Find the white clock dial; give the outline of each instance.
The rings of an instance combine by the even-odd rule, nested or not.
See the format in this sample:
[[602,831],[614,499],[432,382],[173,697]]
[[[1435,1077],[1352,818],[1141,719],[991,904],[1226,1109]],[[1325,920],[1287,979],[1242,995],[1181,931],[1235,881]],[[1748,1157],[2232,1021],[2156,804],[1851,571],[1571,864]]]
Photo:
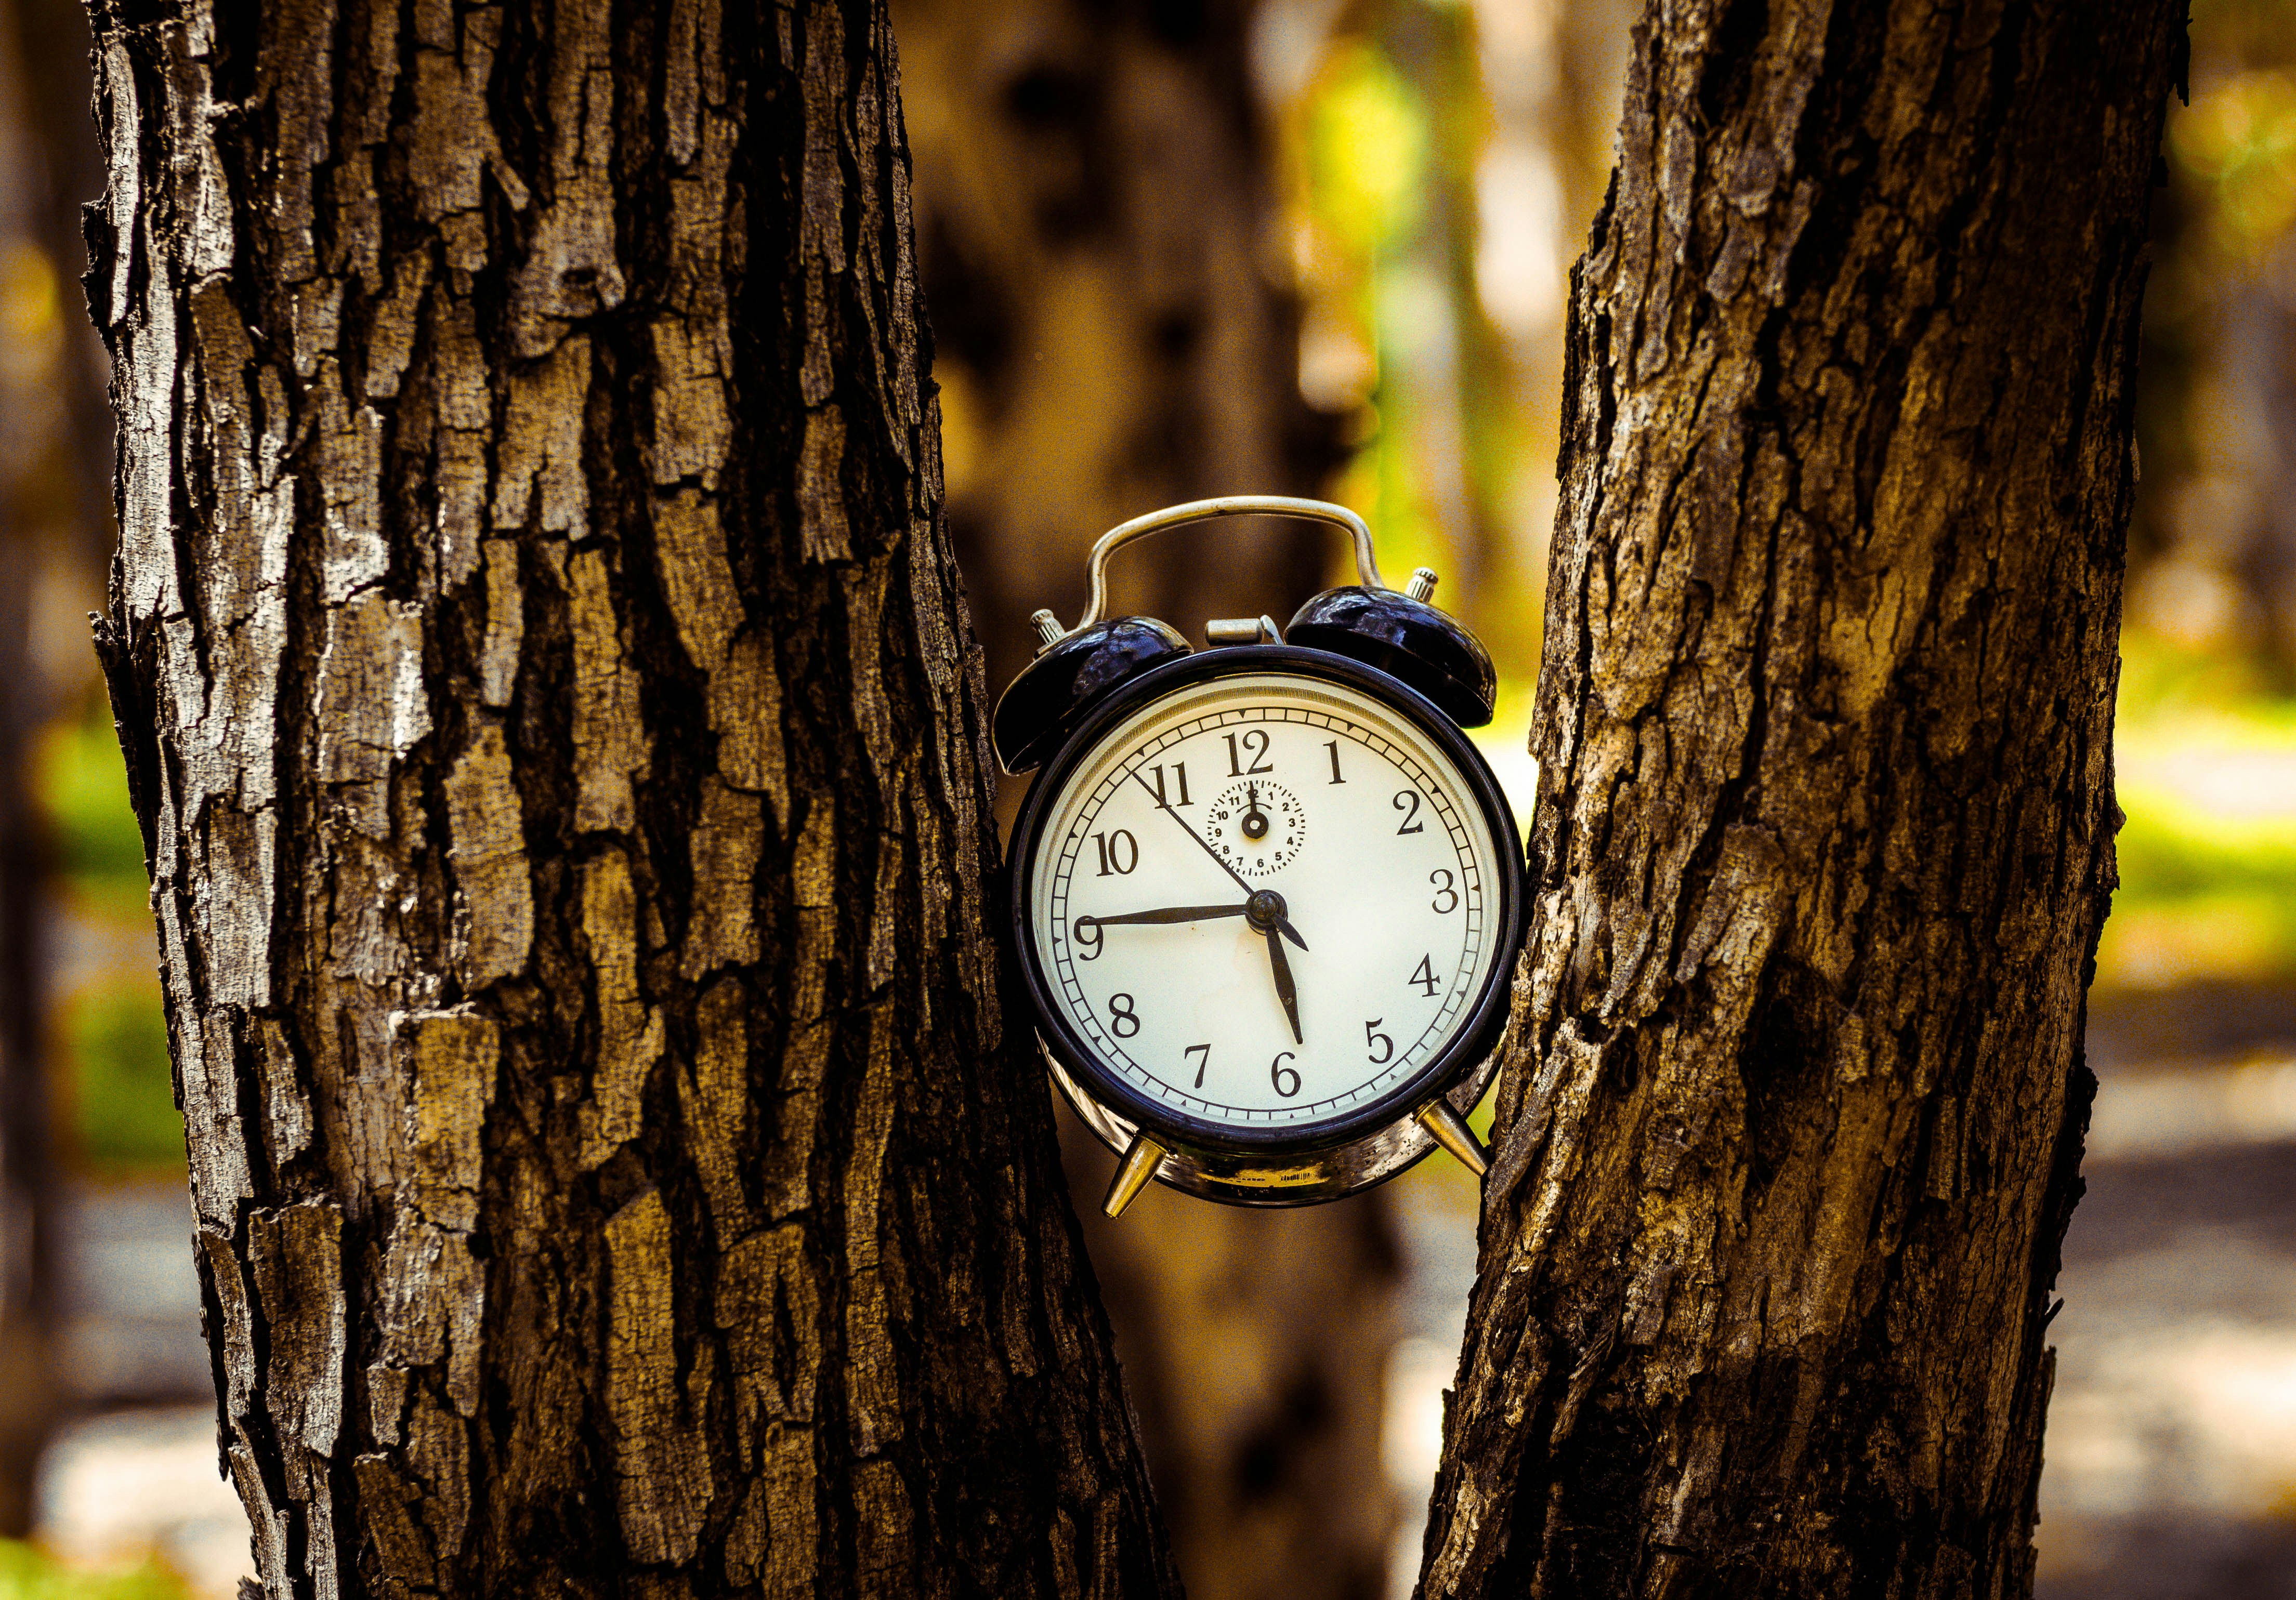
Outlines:
[[1174,690],[1111,728],[1050,797],[1035,844],[1025,901],[1044,991],[1078,1041],[1109,1075],[1170,1113],[1242,1131],[1301,1128],[1361,1112],[1417,1077],[1469,1024],[1498,959],[1502,852],[1473,787],[1433,738],[1380,700],[1344,683],[1280,670],[1217,678]]

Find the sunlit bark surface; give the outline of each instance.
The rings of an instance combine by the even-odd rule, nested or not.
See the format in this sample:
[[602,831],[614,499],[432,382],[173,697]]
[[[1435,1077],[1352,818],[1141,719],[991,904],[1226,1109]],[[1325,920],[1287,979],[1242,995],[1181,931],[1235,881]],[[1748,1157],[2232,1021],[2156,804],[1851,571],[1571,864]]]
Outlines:
[[1426,1548],[1428,1596],[1999,1596],[2025,1594],[2051,1359],[2045,1329],[2093,1082],[2080,1060],[2086,984],[2113,877],[2111,736],[2123,547],[2134,479],[2129,407],[2147,199],[2182,19],[2174,3],[1884,7],[1659,1],[1637,32],[1613,191],[1575,281],[1563,483],[1534,743],[1543,789],[1531,852],[1537,910],[1517,989],[1472,1308]]
[[250,1512],[266,1596],[1150,1595],[1175,1592],[1109,1341],[1062,1188],[1044,1077],[1010,1011],[988,917],[993,859],[981,692],[943,522],[893,57],[880,5],[191,0],[98,8],[100,110],[111,187],[94,217],[93,306],[115,356],[122,543],[102,643],[149,853],[227,1463]]

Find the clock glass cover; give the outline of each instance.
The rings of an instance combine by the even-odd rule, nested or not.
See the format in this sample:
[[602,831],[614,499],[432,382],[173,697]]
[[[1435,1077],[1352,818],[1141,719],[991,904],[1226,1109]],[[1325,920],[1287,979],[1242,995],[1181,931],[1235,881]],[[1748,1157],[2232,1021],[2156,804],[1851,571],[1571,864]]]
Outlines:
[[1133,1118],[1220,1145],[1251,1147],[1345,1136],[1396,1114],[1455,1070],[1467,1032],[1492,1024],[1514,918],[1512,819],[1479,763],[1454,759],[1460,736],[1351,682],[1369,674],[1271,666],[1193,676],[1119,716],[1047,775],[1023,818],[1018,912],[1025,952],[1055,1053]]

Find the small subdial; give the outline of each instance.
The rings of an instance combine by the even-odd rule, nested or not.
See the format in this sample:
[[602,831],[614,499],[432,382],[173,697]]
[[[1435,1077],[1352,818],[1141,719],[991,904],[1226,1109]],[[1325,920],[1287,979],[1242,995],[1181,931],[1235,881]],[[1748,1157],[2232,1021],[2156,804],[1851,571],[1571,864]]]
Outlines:
[[1206,840],[1236,871],[1247,877],[1258,877],[1279,870],[1298,858],[1306,838],[1305,812],[1299,800],[1283,787],[1263,780],[1246,780],[1231,785],[1214,799],[1206,818]]

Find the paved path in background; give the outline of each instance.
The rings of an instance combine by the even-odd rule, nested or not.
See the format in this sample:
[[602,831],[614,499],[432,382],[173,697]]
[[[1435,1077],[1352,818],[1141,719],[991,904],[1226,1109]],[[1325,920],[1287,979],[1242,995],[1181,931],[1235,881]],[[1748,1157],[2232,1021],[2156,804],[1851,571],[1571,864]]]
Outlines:
[[[2088,1052],[2101,1085],[2084,1171],[2089,1187],[2069,1231],[2059,1290],[2066,1305],[2051,1327],[2059,1354],[2041,1492],[2039,1600],[2296,1600],[2296,992],[2216,988],[2115,999],[2095,1008]],[[1407,1514],[1397,1550],[1392,1594],[1409,1596],[1439,1442],[1442,1391],[1452,1381],[1474,1262],[1472,1204],[1443,1185],[1401,1188],[1413,1286],[1406,1302],[1406,1337],[1390,1363],[1387,1464]]]
[[[2042,1494],[2040,1600],[2296,1600],[2296,992],[2211,990],[2115,1000],[2096,1008],[2089,1052],[2102,1083],[2086,1169],[2089,1187],[2068,1238],[2054,1337],[2060,1352]],[[155,1546],[195,1580],[200,1596],[228,1600],[248,1563],[245,1525],[230,1490],[216,1477],[213,1408],[202,1403],[101,1416],[63,1435],[46,1464],[43,1536],[64,1551],[127,1560]],[[78,1261],[70,1322],[90,1397],[204,1393],[207,1367],[188,1256],[189,1212],[172,1191],[89,1190],[75,1212]],[[1398,1185],[1410,1278],[1401,1342],[1390,1360],[1386,1460],[1409,1519],[1397,1544],[1396,1594],[1407,1596],[1473,1269],[1473,1191],[1433,1163]]]
[[2039,1600],[2296,1600],[2296,992],[2217,987],[2115,1000],[2096,1008],[2088,1044],[2101,1085],[2085,1171],[2089,1188],[2069,1229],[2061,1287],[2066,1304],[2052,1327],[2059,1354],[2041,1496]]

